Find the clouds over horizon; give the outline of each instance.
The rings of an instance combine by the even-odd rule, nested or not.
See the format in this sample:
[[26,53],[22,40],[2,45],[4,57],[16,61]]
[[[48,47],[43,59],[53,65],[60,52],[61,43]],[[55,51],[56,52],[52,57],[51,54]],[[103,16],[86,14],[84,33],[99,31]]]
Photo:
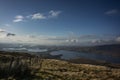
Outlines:
[[[2,39],[2,41],[20,43],[18,42],[25,43],[29,43],[44,44],[53,44],[53,45],[55,44],[64,45],[62,44],[66,45],[70,44],[71,45],[91,45],[106,44],[116,43],[120,43],[120,36],[112,38],[107,36],[93,35],[94,34],[83,35],[79,36],[81,35],[77,36],[79,35],[73,35],[73,33],[71,33],[71,35],[59,37],[57,36],[44,36],[46,35],[42,36],[28,35],[27,34],[22,36],[18,35],[17,35],[13,33],[8,32],[2,29],[0,29],[0,39]],[[63,12],[61,11],[57,11],[51,10],[46,13],[42,13],[38,12],[33,14],[29,14],[24,16],[23,15],[19,15],[15,16],[14,20],[13,21],[14,23],[26,21],[33,20],[40,20],[53,19],[59,17],[59,15]],[[111,9],[113,10],[106,11],[105,14],[108,15],[115,15],[119,13],[119,10],[115,9]],[[11,26],[8,24],[4,25],[7,26]]]
[[77,45],[81,46],[88,45],[96,45],[111,44],[115,44],[113,43],[117,44],[120,43],[120,36],[112,37],[108,38],[108,36],[90,35],[83,35],[79,36],[81,35],[77,36],[78,35],[72,36],[67,35],[69,36],[63,36],[59,37],[61,36],[57,37],[59,36],[55,36],[39,35],[40,36],[32,35],[17,35],[13,33],[11,33],[2,29],[0,29],[0,42],[6,42],[10,43],[8,42],[12,43],[10,42],[15,43],[28,43],[47,45]]

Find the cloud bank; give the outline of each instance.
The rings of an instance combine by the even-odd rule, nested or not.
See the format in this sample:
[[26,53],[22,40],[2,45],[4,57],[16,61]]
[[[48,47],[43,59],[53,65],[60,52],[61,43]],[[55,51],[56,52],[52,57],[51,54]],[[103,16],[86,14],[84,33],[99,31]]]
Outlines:
[[72,36],[67,35],[69,36],[61,36],[57,37],[59,36],[55,36],[39,35],[40,36],[32,35],[17,35],[13,33],[11,33],[2,29],[0,29],[0,42],[19,43],[30,43],[34,44],[47,45],[71,45],[82,46],[86,46],[84,45],[88,46],[92,45],[90,46],[96,45],[111,44],[115,44],[113,43],[118,44],[120,44],[120,36],[115,36],[117,37],[113,36],[115,37],[109,36],[111,37],[106,36],[92,35],[81,35],[81,36],[79,35],[75,36],[77,35],[70,37]]

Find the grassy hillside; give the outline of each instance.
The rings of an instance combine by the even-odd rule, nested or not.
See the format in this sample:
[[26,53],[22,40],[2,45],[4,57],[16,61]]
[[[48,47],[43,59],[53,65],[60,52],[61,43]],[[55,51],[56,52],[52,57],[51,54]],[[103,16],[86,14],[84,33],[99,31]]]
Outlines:
[[4,53],[0,53],[0,80],[9,80],[7,79],[14,80],[119,80],[120,78],[120,69],[115,68],[111,68],[103,66],[94,65],[86,64],[76,64],[65,61],[58,60],[52,59],[43,59],[39,57],[33,56],[34,55],[30,56],[29,54],[25,54],[25,55],[21,53],[22,54],[18,54],[18,56],[13,56],[13,54],[11,53],[7,53],[8,52]]

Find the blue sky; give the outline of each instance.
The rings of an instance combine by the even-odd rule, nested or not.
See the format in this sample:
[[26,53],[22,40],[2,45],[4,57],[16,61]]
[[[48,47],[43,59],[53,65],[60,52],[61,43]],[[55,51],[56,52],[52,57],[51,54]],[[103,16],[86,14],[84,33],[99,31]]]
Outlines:
[[[61,44],[65,42],[63,40],[70,42],[69,41],[73,42],[86,43],[88,44],[91,39],[90,35],[94,41],[100,42],[104,41],[100,39],[106,38],[105,39],[113,40],[113,38],[117,38],[117,40],[119,39],[120,31],[120,0],[0,0],[0,28],[1,42],[7,41],[6,34],[10,33],[15,34],[13,40],[13,37],[11,38],[12,35],[9,37],[12,42],[16,41],[20,41],[24,42],[26,41],[19,40],[21,36],[22,38],[28,36],[36,38],[40,37],[40,39],[45,40],[50,43],[53,44],[54,40],[56,40],[56,44],[58,41]],[[87,38],[82,38],[82,40],[81,40],[80,36],[87,36]],[[28,41],[26,42],[31,42],[28,40],[26,38],[24,39]],[[42,41],[41,42],[42,43],[46,43]],[[53,43],[51,40],[52,37]],[[15,38],[16,35],[17,38]],[[40,43],[39,40],[38,43]]]

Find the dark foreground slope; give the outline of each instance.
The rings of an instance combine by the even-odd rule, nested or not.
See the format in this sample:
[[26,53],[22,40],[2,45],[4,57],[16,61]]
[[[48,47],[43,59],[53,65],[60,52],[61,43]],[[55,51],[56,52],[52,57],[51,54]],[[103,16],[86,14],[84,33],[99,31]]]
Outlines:
[[120,78],[120,69],[115,68],[111,68],[103,66],[94,65],[86,64],[76,64],[64,61],[57,60],[53,59],[43,59],[39,57],[37,57],[33,55],[22,53],[16,53],[16,55],[11,54],[13,53],[4,52],[0,52],[0,80],[33,80],[119,80]]

